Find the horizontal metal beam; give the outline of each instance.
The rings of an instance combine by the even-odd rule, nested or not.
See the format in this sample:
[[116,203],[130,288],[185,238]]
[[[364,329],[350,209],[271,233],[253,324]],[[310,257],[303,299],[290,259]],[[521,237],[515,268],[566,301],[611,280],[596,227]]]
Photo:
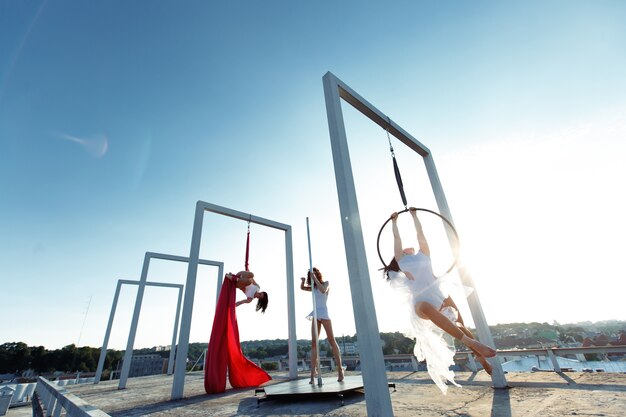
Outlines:
[[393,121],[387,116],[366,100],[339,79],[330,73],[333,76],[339,90],[340,97],[378,125],[398,139],[403,143],[422,156],[425,157],[430,154],[430,150]]
[[[167,254],[151,252],[146,252],[146,256],[152,259],[158,259],[172,261],[189,263],[189,258],[187,257]],[[214,266],[222,266],[223,262],[214,261],[210,260],[199,259],[198,263],[200,264]]]
[[281,223],[239,211],[198,200],[197,205],[206,211],[207,211],[250,222],[285,231],[291,230],[291,226],[286,224]]
[[[145,285],[150,286],[164,287],[173,288],[177,288],[182,289],[184,285],[180,284],[165,283],[157,282],[153,282],[147,281],[146,280]],[[138,280],[127,280],[121,279],[119,280],[118,281],[118,285],[122,284],[135,285],[139,285],[142,283]]]

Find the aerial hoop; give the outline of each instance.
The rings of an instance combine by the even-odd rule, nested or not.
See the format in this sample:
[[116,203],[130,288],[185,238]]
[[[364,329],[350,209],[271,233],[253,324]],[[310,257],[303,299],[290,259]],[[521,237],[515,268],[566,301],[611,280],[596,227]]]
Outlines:
[[[457,242],[459,242],[458,234],[455,228],[450,221],[440,214],[434,211],[428,209],[422,208],[416,208],[415,211],[421,211],[430,213],[435,215],[442,219],[450,228],[454,234],[456,238]],[[385,269],[389,268],[382,256],[380,249],[380,240],[382,233],[384,229],[391,219],[390,216],[383,224],[378,234],[377,239],[377,250],[379,258]],[[449,273],[453,270],[457,263],[457,251],[453,249],[454,254],[454,258],[450,266],[445,273],[440,276],[435,276],[435,278],[439,278]],[[399,215],[406,212],[410,211],[410,208],[406,208],[398,212]]]

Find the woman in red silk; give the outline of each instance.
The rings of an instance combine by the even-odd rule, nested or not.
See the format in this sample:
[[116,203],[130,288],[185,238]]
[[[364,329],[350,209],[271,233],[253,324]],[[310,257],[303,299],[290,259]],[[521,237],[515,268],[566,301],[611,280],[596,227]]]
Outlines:
[[[255,387],[271,380],[269,374],[245,357],[241,349],[236,314],[236,291],[239,287],[242,291],[249,286],[255,285],[252,272],[244,272],[236,275],[227,274],[222,286],[215,313],[214,322],[205,362],[205,391],[210,394],[224,392],[226,387],[226,375],[228,374],[230,385],[234,388]],[[249,302],[258,297],[257,310],[264,310],[267,306],[267,294],[257,290],[253,296],[243,302]]]

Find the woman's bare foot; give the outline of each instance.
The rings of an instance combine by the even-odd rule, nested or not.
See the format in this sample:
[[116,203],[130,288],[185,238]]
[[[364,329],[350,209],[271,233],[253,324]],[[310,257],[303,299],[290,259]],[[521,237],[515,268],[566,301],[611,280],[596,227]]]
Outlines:
[[493,368],[492,367],[490,363],[483,357],[479,355],[476,355],[476,357],[483,367],[484,371],[490,375],[492,375]]
[[468,337],[464,335],[461,341],[463,343],[478,354],[480,356],[487,358],[496,356],[496,350],[474,339]]
[[343,369],[339,369],[341,370],[338,373],[338,377],[337,381],[340,382],[342,382],[344,379],[344,374]]

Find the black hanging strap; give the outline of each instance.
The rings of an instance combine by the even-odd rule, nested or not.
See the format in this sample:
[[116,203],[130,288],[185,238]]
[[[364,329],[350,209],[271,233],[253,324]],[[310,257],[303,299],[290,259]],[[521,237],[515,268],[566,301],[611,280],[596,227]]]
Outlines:
[[398,186],[402,201],[406,210],[408,202],[406,198],[402,180],[399,168],[396,159],[395,155],[394,150],[391,143],[389,134],[389,130],[387,127],[386,131],[391,153],[396,181]]

